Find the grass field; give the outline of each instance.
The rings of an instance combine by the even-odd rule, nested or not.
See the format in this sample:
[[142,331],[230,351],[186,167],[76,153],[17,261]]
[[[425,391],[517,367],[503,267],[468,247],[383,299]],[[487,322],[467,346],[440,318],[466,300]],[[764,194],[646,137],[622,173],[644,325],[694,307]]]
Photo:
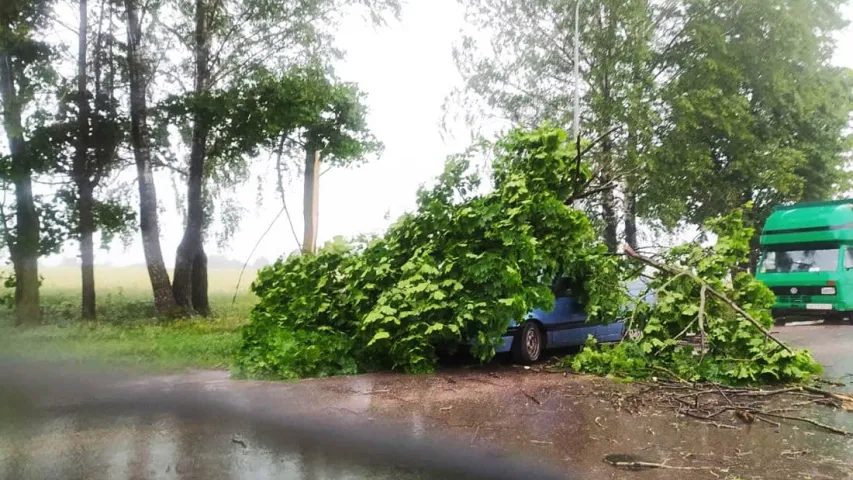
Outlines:
[[29,328],[12,327],[13,310],[0,307],[0,353],[31,358],[130,366],[161,371],[188,368],[224,368],[229,366],[235,348],[240,344],[239,328],[246,323],[255,299],[248,289],[257,272],[248,269],[243,275],[240,290],[232,306],[239,269],[211,269],[209,273],[209,293],[213,312],[210,317],[173,320],[158,318],[154,312],[147,272],[144,267],[96,267],[98,321],[83,323],[80,319],[80,270],[73,267],[42,268],[43,279],[41,294],[43,326]]

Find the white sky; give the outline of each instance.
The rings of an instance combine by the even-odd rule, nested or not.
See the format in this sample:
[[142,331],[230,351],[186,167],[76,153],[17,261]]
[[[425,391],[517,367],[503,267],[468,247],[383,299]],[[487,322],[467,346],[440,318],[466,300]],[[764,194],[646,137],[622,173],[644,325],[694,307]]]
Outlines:
[[[442,136],[439,125],[442,115],[442,104],[447,94],[462,82],[450,55],[463,25],[463,11],[456,0],[410,0],[404,7],[401,20],[383,28],[375,28],[358,19],[345,22],[337,34],[338,44],[347,50],[347,57],[338,67],[338,75],[343,80],[357,82],[368,95],[369,126],[386,147],[383,157],[356,169],[334,169],[321,178],[319,244],[337,235],[349,236],[365,232],[378,232],[388,225],[386,213],[393,219],[413,207],[416,189],[442,171],[445,156],[461,151],[468,145],[469,133],[463,125],[454,125],[451,136]],[[253,181],[240,189],[240,198],[247,211],[240,230],[226,251],[218,251],[212,238],[206,247],[209,255],[221,254],[243,261],[278,212],[281,205],[270,183],[265,188],[266,203],[260,208],[256,207],[257,183]],[[166,211],[161,217],[162,248],[168,266],[173,266],[175,250],[182,234],[182,221],[175,210],[172,189],[168,181],[158,183],[158,196]],[[294,250],[298,247],[283,216],[261,243],[252,260],[262,256],[271,259]],[[138,237],[127,250],[116,244],[110,252],[96,251],[97,263],[125,264],[142,263],[144,258]],[[301,179],[297,177],[291,183],[287,203],[300,239],[302,227]],[[853,31],[849,28],[839,38],[837,64],[853,68]],[[67,246],[63,253],[46,259],[45,264],[56,264],[63,257],[77,256],[77,244]],[[849,3],[844,15],[849,19],[853,10]],[[264,169],[257,169],[255,174],[265,175]]]

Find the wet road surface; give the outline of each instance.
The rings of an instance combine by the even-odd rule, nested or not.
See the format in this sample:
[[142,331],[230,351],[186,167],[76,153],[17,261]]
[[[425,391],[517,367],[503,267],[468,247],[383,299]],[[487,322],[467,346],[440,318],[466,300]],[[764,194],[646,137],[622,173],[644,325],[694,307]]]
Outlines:
[[[377,374],[282,383],[231,380],[227,372],[205,371],[145,378],[126,383],[127,391],[168,392],[180,387],[228,397],[241,404],[266,411],[283,411],[352,427],[388,425],[414,438],[439,437],[462,447],[493,449],[497,458],[515,458],[556,468],[568,478],[600,479],[621,478],[653,479],[702,478],[853,478],[853,444],[850,439],[805,426],[785,424],[778,428],[758,422],[731,431],[655,409],[627,412],[619,400],[639,386],[621,384],[599,378],[536,372],[512,366],[494,366],[486,368],[457,368],[429,376]],[[220,422],[194,422],[163,415],[85,416],[63,415],[22,424],[4,421],[0,410],[0,479],[76,478],[95,479],[221,479],[431,478],[417,472],[400,470],[387,462],[382,467],[341,464],[333,452],[294,448],[286,451],[269,448],[244,426]],[[795,345],[810,347],[833,378],[853,372],[853,327],[846,326],[777,327],[780,336]],[[617,469],[603,462],[605,455],[628,454],[645,461],[698,470],[654,470],[630,472]],[[852,413],[815,412],[821,419],[853,429]]]
[[[824,376],[846,380],[853,381],[853,325],[804,325],[802,326],[793,326],[777,327],[772,330],[779,338],[797,347],[809,349],[817,360],[824,366]],[[848,391],[853,391],[848,384]]]

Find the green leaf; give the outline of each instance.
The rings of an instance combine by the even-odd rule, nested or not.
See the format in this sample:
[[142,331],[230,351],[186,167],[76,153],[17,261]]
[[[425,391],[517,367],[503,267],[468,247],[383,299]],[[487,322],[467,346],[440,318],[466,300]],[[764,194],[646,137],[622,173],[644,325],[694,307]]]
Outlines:
[[369,347],[371,346],[376,342],[383,339],[386,339],[390,338],[390,334],[388,332],[380,330],[373,337],[368,343],[367,346]]
[[445,325],[441,323],[436,323],[430,326],[429,326],[425,332],[425,335],[428,335],[434,332],[436,332],[440,331],[444,329]]

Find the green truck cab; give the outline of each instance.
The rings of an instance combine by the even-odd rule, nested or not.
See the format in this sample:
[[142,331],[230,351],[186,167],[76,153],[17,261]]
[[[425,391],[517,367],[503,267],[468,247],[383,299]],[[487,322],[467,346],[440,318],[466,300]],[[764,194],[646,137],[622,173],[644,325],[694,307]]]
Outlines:
[[853,314],[853,199],[808,203],[779,207],[768,218],[760,237],[762,253],[756,277],[771,289],[777,297],[772,314],[778,319],[797,317],[819,317],[829,320],[849,321]]

